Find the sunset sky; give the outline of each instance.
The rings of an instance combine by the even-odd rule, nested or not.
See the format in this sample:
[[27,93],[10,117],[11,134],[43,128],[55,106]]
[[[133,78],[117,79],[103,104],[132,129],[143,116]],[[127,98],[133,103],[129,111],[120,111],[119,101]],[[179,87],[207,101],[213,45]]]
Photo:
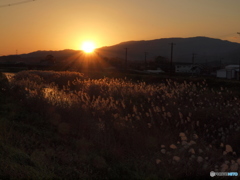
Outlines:
[[226,40],[240,43],[240,35],[236,34],[240,31],[240,0],[37,0],[27,3],[5,7],[4,5],[21,2],[25,0],[0,0],[0,56],[4,55],[15,54],[17,49],[18,54],[28,53],[33,51],[44,50],[80,49],[83,42],[90,40],[96,43],[97,47],[114,45],[124,41],[137,40],[148,40],[173,37],[185,37],[204,36]]

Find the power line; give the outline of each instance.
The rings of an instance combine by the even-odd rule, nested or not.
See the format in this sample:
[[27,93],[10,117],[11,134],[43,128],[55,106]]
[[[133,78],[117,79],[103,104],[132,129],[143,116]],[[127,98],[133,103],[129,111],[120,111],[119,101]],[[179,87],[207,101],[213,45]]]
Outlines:
[[127,70],[127,60],[128,52],[128,48],[125,48],[126,52],[125,50],[125,70]]
[[37,0],[27,0],[19,2],[9,4],[1,5],[0,4],[0,8],[8,7],[12,6],[19,5],[31,2],[36,1]]
[[147,68],[147,56],[148,52],[144,52],[145,57],[144,55],[145,65],[145,71]]
[[171,47],[171,53],[170,66],[170,72],[172,72],[173,66],[173,46],[177,44],[173,43],[170,43]]
[[215,38],[222,38],[232,36],[236,33],[235,32],[231,32],[233,33],[223,34],[216,36],[213,37]]

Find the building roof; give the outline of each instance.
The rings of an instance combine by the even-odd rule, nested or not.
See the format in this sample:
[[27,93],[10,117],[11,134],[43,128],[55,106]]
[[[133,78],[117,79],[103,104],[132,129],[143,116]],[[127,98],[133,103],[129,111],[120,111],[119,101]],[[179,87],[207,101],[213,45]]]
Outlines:
[[239,65],[229,65],[224,68],[226,69],[232,69],[239,68]]
[[175,63],[175,65],[194,65],[191,63],[185,63],[177,62],[179,63]]
[[146,70],[146,72],[151,73],[162,73],[165,72],[159,69],[157,70]]
[[226,71],[226,69],[221,69],[217,70],[218,72],[221,71]]

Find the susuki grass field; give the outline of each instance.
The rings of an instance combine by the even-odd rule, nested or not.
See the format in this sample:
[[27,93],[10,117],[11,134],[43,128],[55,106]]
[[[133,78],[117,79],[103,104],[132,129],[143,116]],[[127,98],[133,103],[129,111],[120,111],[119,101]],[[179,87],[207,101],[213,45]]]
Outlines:
[[[27,173],[20,174],[24,178],[30,178],[41,174],[41,178],[53,178],[106,179],[161,179],[182,178],[209,177],[210,171],[227,171],[240,172],[240,146],[239,142],[240,134],[240,97],[238,92],[224,87],[212,88],[206,80],[195,82],[188,81],[180,82],[170,79],[165,79],[160,82],[152,83],[116,78],[86,79],[83,74],[75,72],[29,71],[23,71],[16,74],[9,83],[2,88],[2,97],[5,93],[11,99],[10,103],[3,99],[4,108],[8,113],[1,112],[5,118],[1,118],[2,130],[0,134],[2,149],[16,148],[8,153],[5,165],[1,167],[2,177],[11,177],[16,178],[20,175],[14,172],[22,171]],[[15,159],[16,153],[20,158]],[[10,168],[6,168],[7,164]]]

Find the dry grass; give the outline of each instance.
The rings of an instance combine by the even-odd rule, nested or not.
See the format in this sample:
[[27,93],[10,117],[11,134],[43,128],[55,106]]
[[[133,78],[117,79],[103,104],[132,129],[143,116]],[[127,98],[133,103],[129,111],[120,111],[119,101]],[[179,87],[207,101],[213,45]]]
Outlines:
[[[211,170],[220,171],[239,171],[239,157],[240,149],[234,139],[240,130],[239,118],[240,104],[239,94],[234,93],[223,87],[212,90],[204,80],[198,83],[186,82],[180,83],[167,78],[163,83],[149,84],[142,82],[133,82],[126,79],[107,78],[97,79],[85,79],[82,74],[70,72],[58,72],[27,71],[18,73],[10,83],[10,88],[13,96],[21,101],[22,105],[32,111],[40,114],[45,117],[45,121],[51,125],[61,137],[66,138],[82,139],[78,148],[85,152],[97,151],[94,156],[85,153],[85,157],[73,157],[68,163],[72,163],[74,158],[84,158],[86,162],[91,163],[91,168],[101,170],[101,176],[105,176],[110,172],[112,178],[116,178],[122,171],[130,177],[134,172],[136,176],[149,177],[151,173],[153,179],[161,177],[169,178],[178,177],[192,177],[203,174],[208,176]],[[82,168],[74,166],[77,172]],[[128,171],[122,167],[129,167]],[[66,158],[63,162],[67,163]],[[113,166],[112,170],[108,169]]]

